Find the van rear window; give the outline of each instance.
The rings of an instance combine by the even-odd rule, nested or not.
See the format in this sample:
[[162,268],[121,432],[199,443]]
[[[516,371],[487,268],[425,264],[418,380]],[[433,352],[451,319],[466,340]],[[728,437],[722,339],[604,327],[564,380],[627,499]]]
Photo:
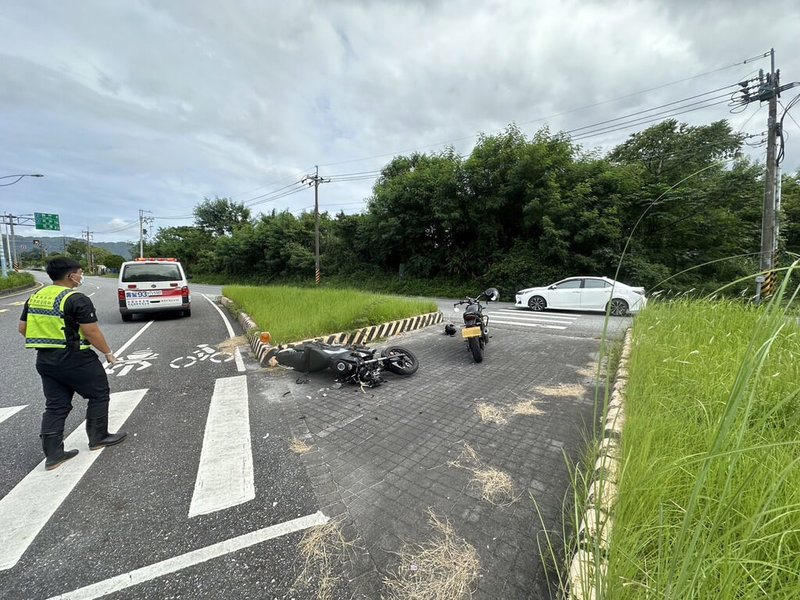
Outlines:
[[130,283],[156,281],[174,281],[183,279],[177,265],[173,264],[144,264],[133,264],[125,266],[121,277],[121,282]]

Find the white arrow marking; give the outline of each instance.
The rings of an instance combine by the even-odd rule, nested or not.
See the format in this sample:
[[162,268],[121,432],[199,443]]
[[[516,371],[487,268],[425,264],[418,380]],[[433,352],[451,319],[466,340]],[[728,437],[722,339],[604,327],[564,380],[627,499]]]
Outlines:
[[320,511],[318,512],[236,537],[123,574],[49,599],[50,600],[93,600],[180,570],[278,537],[327,523],[330,519]]
[[[79,454],[53,471],[45,471],[44,460],[0,501],[0,570],[10,569],[17,563],[30,544],[102,452],[89,450],[83,422],[65,441],[65,447],[69,449],[78,446],[80,450]],[[111,393],[109,416],[109,427],[113,432],[120,428],[145,395],[147,389]]]
[[192,517],[213,512],[252,500],[255,496],[253,463],[251,446],[247,384],[245,375],[217,379],[209,410],[194,492],[188,516]]

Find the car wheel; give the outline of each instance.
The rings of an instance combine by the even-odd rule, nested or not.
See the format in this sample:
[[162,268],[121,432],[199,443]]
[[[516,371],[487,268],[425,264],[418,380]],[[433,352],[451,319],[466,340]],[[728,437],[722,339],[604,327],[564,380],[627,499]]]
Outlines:
[[620,299],[616,298],[611,300],[610,307],[610,314],[614,316],[624,316],[628,314],[629,307],[627,301]]
[[545,309],[547,305],[546,301],[543,297],[539,296],[532,296],[528,302],[528,306],[531,310],[536,311],[541,311]]
[[124,322],[128,322],[132,321],[133,315],[131,314],[125,313],[121,313],[121,317]]

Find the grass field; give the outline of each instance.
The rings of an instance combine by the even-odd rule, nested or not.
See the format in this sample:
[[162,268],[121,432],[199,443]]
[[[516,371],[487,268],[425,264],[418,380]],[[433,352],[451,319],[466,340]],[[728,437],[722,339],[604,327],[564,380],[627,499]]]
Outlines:
[[255,321],[260,330],[270,332],[274,343],[285,343],[345,331],[436,311],[438,307],[434,301],[408,299],[392,296],[374,294],[347,289],[319,288],[303,288],[283,286],[254,287],[233,285],[223,287],[223,294],[232,300]]
[[787,311],[785,301],[760,308],[733,302],[654,302],[636,318],[622,444],[623,467],[614,521],[605,594],[606,599],[800,599],[800,350],[798,319]]

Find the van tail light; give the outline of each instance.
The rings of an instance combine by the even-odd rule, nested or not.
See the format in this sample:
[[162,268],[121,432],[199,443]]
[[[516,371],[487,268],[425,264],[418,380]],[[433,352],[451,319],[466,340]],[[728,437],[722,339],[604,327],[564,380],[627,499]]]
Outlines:
[[183,298],[188,298],[189,296],[189,290],[188,286],[183,286],[181,289],[181,294]]
[[118,289],[118,299],[124,301],[125,299],[125,292],[122,288]]

